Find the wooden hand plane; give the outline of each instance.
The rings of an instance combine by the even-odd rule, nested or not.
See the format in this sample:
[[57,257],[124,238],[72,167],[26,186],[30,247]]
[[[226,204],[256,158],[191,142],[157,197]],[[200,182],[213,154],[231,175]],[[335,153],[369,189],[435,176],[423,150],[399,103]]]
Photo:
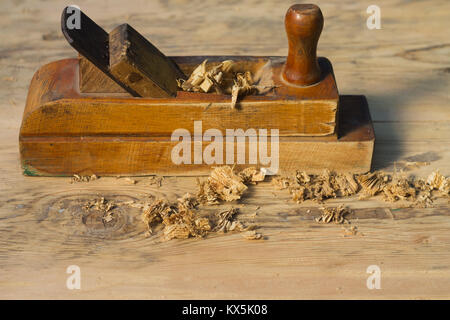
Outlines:
[[[323,16],[317,5],[292,5],[286,13],[285,24],[289,47],[288,57],[270,56],[166,56],[129,25],[121,25],[108,34],[80,11],[80,30],[67,28],[68,11],[63,11],[62,20],[63,35],[79,53],[79,57],[52,62],[40,68],[31,81],[19,136],[21,161],[24,174],[42,176],[101,175],[207,175],[212,167],[224,164],[246,167],[271,168],[270,174],[287,174],[301,169],[309,173],[318,173],[326,169],[342,172],[362,173],[370,170],[375,137],[366,99],[362,96],[339,96],[331,62],[327,59],[316,55],[318,41],[323,27]],[[231,95],[214,93],[186,92],[176,85],[178,79],[184,79],[206,59],[212,67],[226,60],[234,61],[236,73],[248,71],[271,85],[272,89],[261,94],[249,94],[240,98],[235,109],[230,108]]]

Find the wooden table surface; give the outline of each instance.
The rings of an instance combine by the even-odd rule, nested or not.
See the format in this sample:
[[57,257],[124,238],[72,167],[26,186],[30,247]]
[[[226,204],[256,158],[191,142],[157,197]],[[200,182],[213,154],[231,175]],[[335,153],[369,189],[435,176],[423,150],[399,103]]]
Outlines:
[[[318,225],[311,218],[318,213],[318,205],[309,201],[299,205],[292,202],[285,191],[274,191],[268,181],[252,187],[242,201],[220,207],[241,207],[241,219],[249,219],[257,209],[256,221],[266,240],[245,241],[240,234],[215,235],[203,240],[190,239],[161,242],[155,238],[147,238],[137,210],[119,208],[120,222],[110,228],[99,227],[95,222],[81,220],[83,201],[98,195],[117,201],[139,199],[149,195],[166,197],[172,201],[186,192],[195,192],[195,178],[166,178],[160,188],[147,185],[148,178],[139,178],[134,186],[124,179],[104,178],[92,182],[70,184],[68,178],[24,177],[21,172],[18,150],[18,134],[28,86],[34,72],[44,63],[76,55],[59,32],[60,14],[65,1],[2,0],[0,6],[0,249],[0,298],[151,298],[155,299],[180,298],[292,299],[341,298],[450,298],[450,213],[448,200],[437,201],[434,208],[402,208],[376,198],[362,201],[353,198],[327,201],[328,206],[344,203],[354,210],[352,221],[365,236],[344,237],[340,225]],[[447,177],[450,173],[450,119],[449,98],[450,43],[448,38],[450,2],[445,0],[423,1],[346,1],[316,1],[323,11],[325,24],[318,51],[333,62],[340,94],[362,94],[367,96],[376,134],[373,169],[393,170],[394,164],[405,160],[427,161],[431,164],[409,172],[424,177],[438,168]],[[128,22],[168,55],[286,55],[287,49],[283,20],[291,1],[229,1],[167,0],[157,1],[135,0],[81,1],[76,3],[109,32],[118,23]],[[367,7],[376,3],[381,9],[381,30],[370,30],[366,27]],[[67,268],[70,264],[81,267],[81,290],[70,290],[66,288]],[[368,290],[366,284],[370,264],[381,268],[381,289]]]

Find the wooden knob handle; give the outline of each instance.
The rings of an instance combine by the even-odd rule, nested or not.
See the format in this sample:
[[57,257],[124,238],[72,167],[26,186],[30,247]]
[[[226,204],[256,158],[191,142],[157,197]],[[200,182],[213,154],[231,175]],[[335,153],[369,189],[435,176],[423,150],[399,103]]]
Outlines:
[[290,83],[297,85],[304,86],[311,85],[320,81],[321,74],[317,58],[317,45],[323,26],[323,16],[319,7],[312,4],[297,4],[290,7],[287,12],[285,18],[285,25],[289,46],[289,51],[283,74],[284,79]]

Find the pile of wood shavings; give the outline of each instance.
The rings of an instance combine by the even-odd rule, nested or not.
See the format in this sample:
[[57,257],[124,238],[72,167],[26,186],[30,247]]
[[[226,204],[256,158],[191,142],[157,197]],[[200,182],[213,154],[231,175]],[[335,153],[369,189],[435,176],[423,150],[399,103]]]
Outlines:
[[384,200],[388,202],[394,202],[402,200],[413,202],[412,206],[421,207],[427,207],[432,205],[434,198],[441,197],[449,197],[450,193],[450,179],[443,176],[438,170],[430,174],[427,179],[411,177],[407,177],[404,172],[395,172],[392,176],[381,172],[371,173],[359,176],[358,179],[363,187],[364,195],[368,195],[373,196],[378,194],[382,195]]
[[164,234],[166,240],[175,239],[185,239],[191,237],[204,237],[210,232],[215,232],[224,233],[233,231],[244,232],[252,231],[253,236],[246,235],[246,239],[253,240],[257,240],[262,239],[262,235],[255,231],[256,225],[246,226],[235,218],[239,210],[235,208],[219,211],[216,215],[215,223],[207,218],[201,217],[196,209],[200,203],[208,205],[217,204],[221,201],[233,201],[239,199],[243,193],[247,188],[246,184],[252,184],[264,180],[265,176],[264,171],[258,171],[255,167],[247,168],[236,174],[230,166],[215,167],[206,181],[201,182],[198,180],[199,191],[197,196],[193,196],[188,193],[178,200],[176,204],[172,204],[163,199],[158,199],[148,205],[142,206],[143,210],[142,218],[148,229],[148,233],[152,235],[152,226],[158,223],[164,224]]
[[248,168],[236,174],[230,166],[223,166],[214,168],[207,180],[203,181],[197,180],[199,189],[197,195],[198,200],[203,204],[209,204],[207,205],[217,204],[221,201],[232,201],[240,199],[242,195],[248,188],[245,184],[253,184],[259,181],[263,181],[265,177],[265,173],[263,171],[259,171],[254,168]]
[[[217,222],[213,228],[214,223],[209,218],[201,217],[196,210],[198,203],[195,197],[187,194],[180,199],[179,198],[177,204],[171,204],[167,201],[163,199],[157,199],[147,208],[143,210],[142,219],[147,226],[149,235],[153,233],[152,228],[155,224],[160,223],[164,225],[163,231],[165,240],[178,239],[186,239],[191,237],[202,238],[206,236],[209,232],[225,233],[234,231],[239,232],[250,231],[254,231],[255,227],[254,225],[247,227],[241,222],[236,219],[238,210],[234,208],[227,210],[221,211],[216,214]],[[255,232],[254,240],[262,239],[262,235]]]
[[[404,174],[400,173],[401,174],[394,174],[389,182],[384,185],[381,191],[385,200],[389,202],[394,202],[400,200],[406,200],[415,199],[416,195],[416,190],[413,185],[413,182],[408,179]],[[383,181],[390,180],[388,179],[383,179]]]
[[401,200],[412,202],[412,205],[418,207],[426,207],[432,205],[433,201],[433,191],[436,197],[449,197],[450,191],[450,178],[445,177],[437,171],[434,172],[426,179],[411,177],[407,177],[404,172],[396,172],[391,175],[380,171],[370,172],[366,174],[359,175],[347,174],[338,174],[325,170],[321,175],[309,175],[304,172],[299,171],[292,177],[278,177],[273,179],[272,183],[279,189],[288,189],[292,196],[292,199],[298,203],[308,200],[313,200],[319,202],[329,198],[343,197],[358,194],[360,199],[364,199],[381,194],[384,201],[391,202],[395,202]]
[[325,170],[321,175],[309,175],[304,172],[298,171],[292,178],[286,177],[278,177],[273,180],[273,184],[279,189],[288,189],[292,196],[294,201],[300,203],[306,200],[314,200],[320,202],[329,198],[335,198],[339,196],[347,196],[355,194],[359,189],[359,185],[352,174],[338,174]]
[[177,239],[185,239],[191,237],[204,237],[212,229],[208,219],[200,217],[194,209],[199,203],[190,194],[186,194],[183,198],[179,199],[176,204],[171,204],[167,201],[163,199],[156,200],[147,208],[143,210],[142,219],[148,228],[148,233],[152,235],[152,227],[155,223],[162,222],[164,226],[163,232],[166,240]]
[[200,65],[196,67],[190,76],[187,80],[181,79],[177,80],[178,85],[182,90],[187,91],[209,93],[213,91],[218,94],[231,94],[231,109],[235,108],[239,97],[254,93],[263,94],[269,91],[273,88],[273,85],[259,85],[254,80],[250,71],[238,72],[235,62],[231,60],[227,60],[222,62],[217,65],[207,68],[207,60],[204,60]]

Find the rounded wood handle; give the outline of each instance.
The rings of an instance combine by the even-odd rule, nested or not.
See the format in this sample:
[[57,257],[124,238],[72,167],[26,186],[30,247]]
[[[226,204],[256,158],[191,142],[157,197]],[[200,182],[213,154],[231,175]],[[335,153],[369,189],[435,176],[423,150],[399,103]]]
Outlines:
[[306,86],[319,82],[321,77],[321,73],[317,59],[317,45],[323,26],[323,16],[319,7],[312,4],[295,4],[288,9],[285,18],[285,25],[289,46],[289,51],[283,72],[283,76],[286,81],[295,85]]

